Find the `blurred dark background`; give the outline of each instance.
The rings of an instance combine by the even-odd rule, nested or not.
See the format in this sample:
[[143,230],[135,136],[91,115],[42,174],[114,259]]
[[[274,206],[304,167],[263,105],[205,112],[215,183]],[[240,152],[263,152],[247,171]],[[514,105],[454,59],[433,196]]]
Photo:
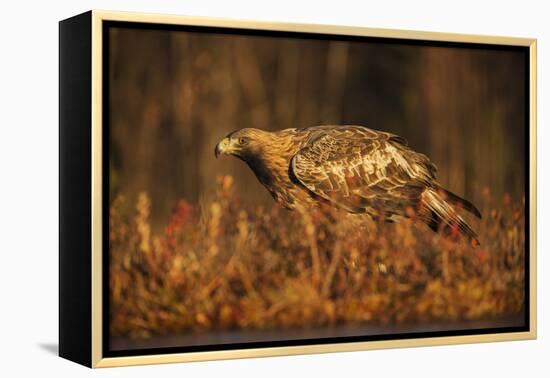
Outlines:
[[406,138],[412,148],[428,155],[439,168],[439,181],[452,191],[474,201],[479,200],[485,187],[497,198],[507,192],[517,201],[524,196],[525,132],[525,57],[522,51],[487,48],[441,47],[368,41],[331,41],[320,39],[235,35],[181,31],[123,28],[109,28],[110,195],[124,194],[133,204],[138,192],[147,191],[152,198],[152,225],[164,222],[178,199],[182,198],[195,203],[215,189],[217,175],[228,174],[234,175],[239,196],[248,203],[270,205],[273,201],[243,162],[231,157],[214,158],[214,146],[228,132],[245,126],[271,130],[327,124],[357,124],[394,133]]

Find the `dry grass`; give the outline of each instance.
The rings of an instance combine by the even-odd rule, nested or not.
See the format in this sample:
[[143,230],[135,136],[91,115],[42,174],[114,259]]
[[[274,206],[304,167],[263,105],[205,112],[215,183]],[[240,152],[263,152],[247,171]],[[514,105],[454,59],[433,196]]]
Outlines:
[[112,202],[110,217],[110,325],[111,335],[142,338],[157,334],[168,334],[207,329],[297,327],[325,326],[348,322],[379,324],[490,318],[520,313],[524,302],[524,204],[512,204],[508,196],[501,201],[488,201],[483,207],[484,220],[474,225],[480,235],[481,247],[474,248],[466,242],[437,234],[411,220],[395,224],[372,224],[358,217],[339,213],[331,208],[310,213],[290,212],[275,205],[270,209],[243,207],[232,191],[232,177],[219,177],[219,190],[213,198],[195,207],[182,200],[176,207],[163,233],[153,234],[149,221],[151,203],[145,192],[139,196],[136,207],[119,197]]

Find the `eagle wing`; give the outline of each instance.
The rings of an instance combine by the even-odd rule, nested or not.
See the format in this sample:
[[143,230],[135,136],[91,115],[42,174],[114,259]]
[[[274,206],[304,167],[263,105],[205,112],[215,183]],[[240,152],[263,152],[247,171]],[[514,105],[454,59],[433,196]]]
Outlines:
[[291,176],[313,193],[351,212],[360,213],[368,213],[375,217],[382,212],[389,220],[393,214],[403,214],[407,206],[416,206],[423,190],[435,181],[436,166],[424,155],[408,149],[406,140],[393,134],[373,130],[359,126],[333,126],[313,129],[303,147],[293,156],[290,166]]

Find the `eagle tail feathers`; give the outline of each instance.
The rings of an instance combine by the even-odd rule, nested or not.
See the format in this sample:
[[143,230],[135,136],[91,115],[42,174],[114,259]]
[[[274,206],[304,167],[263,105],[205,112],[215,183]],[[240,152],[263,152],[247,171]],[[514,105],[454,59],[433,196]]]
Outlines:
[[[442,230],[447,234],[451,234],[457,231],[467,237],[476,245],[480,244],[477,233],[470,226],[455,210],[452,205],[440,196],[436,190],[432,189],[426,189],[422,194],[421,201],[422,205],[422,209],[420,214],[421,218],[433,231],[438,232]],[[456,195],[456,197],[462,199]]]
[[481,219],[482,216],[479,210],[469,201],[445,189],[441,187],[438,187],[438,190],[442,192],[444,196],[447,201],[460,206],[460,207],[476,216],[477,218]]

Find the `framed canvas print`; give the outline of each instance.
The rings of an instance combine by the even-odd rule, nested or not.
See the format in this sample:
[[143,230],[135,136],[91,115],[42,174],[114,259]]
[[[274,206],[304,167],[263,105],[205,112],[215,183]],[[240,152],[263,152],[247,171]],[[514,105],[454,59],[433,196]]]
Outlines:
[[536,220],[536,40],[527,39],[316,25],[306,25],[93,11],[60,22],[60,356],[87,366],[96,367],[524,339],[536,338],[535,250]]

